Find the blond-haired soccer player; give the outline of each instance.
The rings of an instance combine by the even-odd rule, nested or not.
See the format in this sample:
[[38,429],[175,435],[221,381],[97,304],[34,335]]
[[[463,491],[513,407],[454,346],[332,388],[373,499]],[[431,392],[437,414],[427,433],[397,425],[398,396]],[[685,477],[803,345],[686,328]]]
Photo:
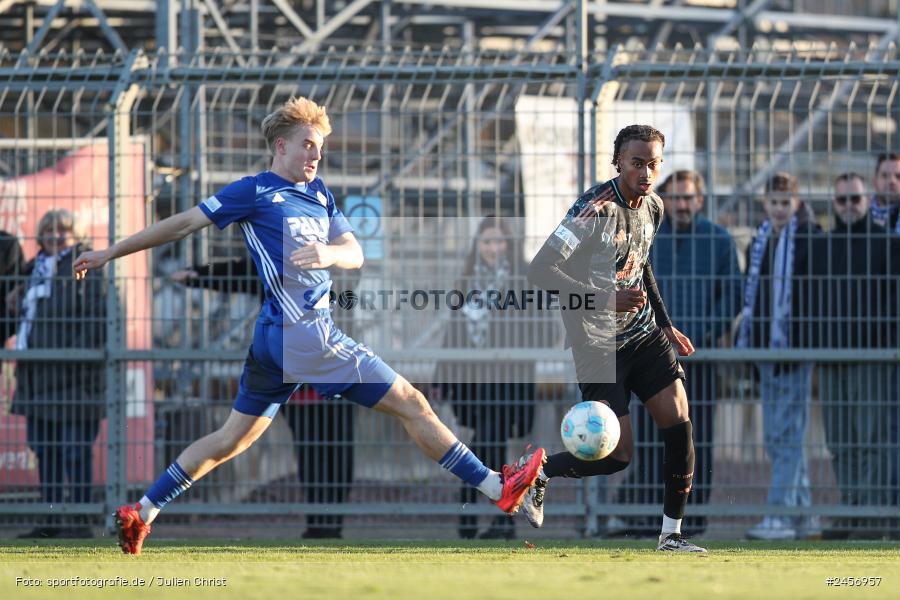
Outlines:
[[398,418],[414,442],[427,456],[492,499],[503,512],[516,513],[546,456],[542,448],[497,472],[488,469],[435,415],[425,397],[366,347],[348,336],[335,326],[329,310],[330,268],[353,269],[362,266],[363,254],[350,225],[336,205],[333,196],[317,173],[325,139],[332,130],[325,108],[306,98],[292,98],[262,121],[262,131],[273,157],[270,169],[231,183],[193,208],[163,220],[104,250],[85,253],[73,265],[78,278],[116,258],[177,240],[213,223],[220,229],[237,222],[263,283],[265,295],[231,415],[220,429],[190,444],[135,504],[120,507],[116,514],[119,543],[124,553],[138,554],[159,510],[211,470],[247,449],[267,429],[280,406],[286,402],[300,382],[307,382],[323,396],[339,395]]

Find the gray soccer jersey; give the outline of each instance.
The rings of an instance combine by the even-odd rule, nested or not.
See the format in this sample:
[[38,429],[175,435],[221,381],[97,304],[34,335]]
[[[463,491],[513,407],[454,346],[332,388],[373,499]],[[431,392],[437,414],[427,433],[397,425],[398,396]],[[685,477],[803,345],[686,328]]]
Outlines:
[[[645,197],[637,208],[630,207],[622,197],[617,181],[613,179],[589,189],[578,198],[545,245],[559,253],[559,260],[555,261],[561,271],[573,279],[598,289],[608,297],[615,289],[636,288],[646,291],[643,278],[644,266],[648,263],[651,244],[663,219],[663,205],[661,199],[653,193]],[[604,309],[567,311],[562,314],[570,341],[574,345],[584,344],[608,349],[612,329],[615,335],[615,348],[619,349],[647,335],[656,327],[653,311],[648,301],[637,313],[615,313]]]

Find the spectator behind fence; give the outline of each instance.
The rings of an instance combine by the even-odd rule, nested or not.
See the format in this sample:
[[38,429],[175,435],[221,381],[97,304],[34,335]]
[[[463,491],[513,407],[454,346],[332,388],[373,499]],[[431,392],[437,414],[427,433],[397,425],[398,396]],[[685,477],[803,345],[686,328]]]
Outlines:
[[[504,362],[493,360],[440,362],[436,367],[435,382],[442,398],[451,402],[459,423],[474,430],[474,437],[469,447],[490,464],[503,464],[506,453],[507,441],[510,437],[522,437],[530,431],[533,423],[535,388],[535,362]],[[494,290],[502,292],[521,289],[527,285],[524,275],[526,269],[508,223],[500,217],[487,216],[479,223],[456,288],[468,296],[470,291],[479,290],[484,294]],[[460,309],[451,313],[443,344],[447,348],[477,349],[525,347],[536,329],[536,325],[529,317],[534,313],[510,309],[492,309],[485,303],[470,300]],[[489,528],[478,536],[483,539],[514,538],[512,517],[502,515],[494,518]],[[477,535],[477,515],[461,515],[459,527],[460,537],[471,539]],[[477,496],[465,485],[461,490],[460,501],[465,505],[475,503]]]
[[0,345],[15,333],[17,326],[17,319],[7,306],[7,298],[10,304],[16,304],[17,290],[25,269],[25,262],[21,246],[17,238],[5,231],[0,230],[0,341]]
[[900,193],[900,153],[884,153],[878,156],[876,163],[874,184],[875,192],[872,198],[870,209],[872,220],[875,224],[884,227],[889,231],[896,233],[900,233]]
[[[879,155],[876,164],[874,187],[875,192],[870,210],[874,222],[885,227],[893,234],[900,234],[900,152],[890,152]],[[893,400],[891,409],[889,434],[890,438],[892,462],[891,471],[892,502],[894,506],[900,505],[900,401],[897,396],[900,392],[900,366],[893,364],[890,382]],[[900,298],[900,240],[895,237],[889,242],[889,268],[893,276],[889,297],[894,301],[891,305],[896,309],[897,298]],[[895,340],[893,347],[897,348],[900,332],[895,311],[889,330]],[[900,525],[895,518],[892,527],[891,536],[895,539],[900,536]]]
[[[665,216],[651,250],[651,259],[661,295],[666,299],[672,321],[700,348],[713,349],[723,334],[729,331],[741,305],[741,278],[735,244],[729,233],[700,214],[704,204],[705,185],[701,174],[688,170],[679,170],[668,177],[659,188],[665,207]],[[713,462],[712,449],[715,405],[718,395],[715,363],[693,362],[686,365],[686,388],[692,400],[691,418],[694,428],[696,458],[691,503],[705,505],[710,494]],[[636,435],[640,441],[627,479],[619,489],[618,500],[620,504],[661,504],[663,495],[656,482],[663,478],[663,443],[647,411],[640,410],[633,413]],[[650,522],[634,518],[610,519],[607,533],[642,536],[656,533],[656,517]],[[691,536],[701,536],[707,527],[705,516],[686,516],[685,526]]]
[[[91,503],[92,475],[92,447],[105,413],[105,375],[103,361],[35,361],[19,358],[16,367],[16,390],[10,413],[26,417],[26,440],[36,457],[40,481],[40,500],[50,508],[61,503]],[[27,280],[19,286],[11,304],[19,319],[16,334],[16,350],[70,349],[73,356],[85,349],[96,350],[105,347],[105,282],[100,269],[79,282],[71,277],[74,257],[88,248],[80,238],[72,213],[66,210],[51,210],[40,219],[37,229],[38,255],[26,265]],[[57,518],[49,518],[47,523],[19,537],[93,537],[86,519],[74,519],[62,526]]]
[[[833,204],[835,223],[830,232],[816,236],[813,243],[812,282],[816,311],[812,331],[815,346],[847,351],[889,347],[893,342],[886,327],[890,297],[888,290],[888,241],[886,229],[872,222],[863,178],[855,173],[845,173],[835,178]],[[886,506],[889,500],[890,458],[888,434],[891,397],[890,370],[880,364],[843,361],[839,363],[823,363],[820,367],[820,393],[825,424],[826,442],[831,455],[842,503],[846,505]],[[882,532],[873,530],[874,521],[859,518],[837,520],[826,534],[830,538],[863,537]]]
[[[811,237],[821,230],[815,223],[809,209],[799,198],[797,179],[788,173],[777,172],[767,182],[763,203],[767,218],[758,229],[748,250],[742,319],[737,340],[737,347],[764,348],[776,351],[806,346],[804,322],[809,302],[803,284],[808,281]],[[772,464],[767,504],[773,507],[807,507],[811,505],[811,495],[804,441],[810,414],[812,362],[771,362],[757,363],[762,404],[764,444]],[[749,538],[772,540],[814,537],[821,533],[818,517],[792,517],[769,515],[746,533]]]
[[[297,456],[298,478],[304,489],[306,501],[311,504],[332,503],[339,504],[345,501],[353,476],[354,404],[341,398],[324,399],[308,385],[301,385],[284,407],[284,416],[292,432]],[[256,295],[262,300],[264,291],[253,262],[246,257],[199,266],[173,273],[170,279],[192,287],[199,287],[226,293],[244,293]],[[343,515],[307,514],[304,538],[342,538]],[[335,285],[342,283],[345,290],[350,282],[336,276]],[[349,332],[348,323],[341,328]]]

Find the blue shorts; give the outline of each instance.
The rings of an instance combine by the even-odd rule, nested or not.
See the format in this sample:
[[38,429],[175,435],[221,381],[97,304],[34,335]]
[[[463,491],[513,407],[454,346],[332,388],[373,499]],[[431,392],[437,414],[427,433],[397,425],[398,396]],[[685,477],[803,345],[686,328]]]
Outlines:
[[371,408],[385,395],[398,375],[367,347],[351,338],[335,326],[328,309],[320,309],[295,324],[257,320],[252,341],[240,381],[239,391],[233,407],[237,411],[248,415],[274,417],[280,406],[286,402],[300,383],[307,383],[321,395],[327,397],[340,395],[358,404]]

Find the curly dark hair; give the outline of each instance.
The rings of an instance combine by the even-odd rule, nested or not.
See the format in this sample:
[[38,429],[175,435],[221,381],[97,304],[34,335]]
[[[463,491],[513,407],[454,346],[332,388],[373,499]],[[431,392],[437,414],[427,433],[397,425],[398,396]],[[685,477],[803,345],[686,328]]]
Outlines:
[[618,168],[619,156],[621,149],[628,141],[637,140],[647,142],[658,141],[665,147],[665,137],[659,130],[649,125],[635,125],[627,126],[618,132],[614,144],[614,150],[612,160],[612,164]]

